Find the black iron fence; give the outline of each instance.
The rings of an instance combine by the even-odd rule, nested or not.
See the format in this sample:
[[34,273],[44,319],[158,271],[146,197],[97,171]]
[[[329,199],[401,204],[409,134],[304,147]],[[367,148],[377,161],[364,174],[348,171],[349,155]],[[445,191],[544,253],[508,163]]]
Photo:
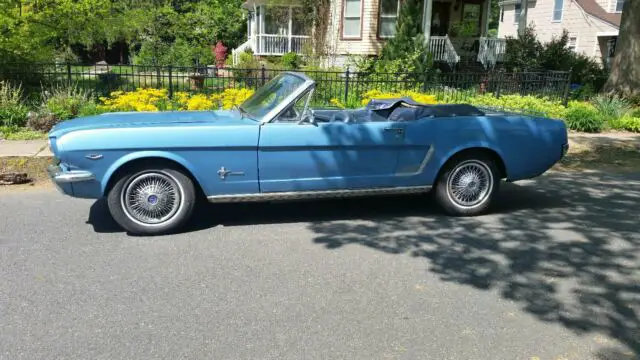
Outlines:
[[[70,84],[92,92],[96,97],[107,96],[114,91],[132,91],[138,88],[166,89],[170,98],[177,92],[191,92],[214,93],[231,88],[249,88],[256,89],[280,73],[287,70],[263,67],[250,69],[232,68],[126,65],[78,65],[66,63],[45,64],[4,64],[0,74],[0,79],[21,83],[26,93],[38,93],[53,85]],[[463,101],[470,96],[488,94],[498,97],[509,94],[530,95],[568,102],[570,72],[554,71],[526,72],[487,71],[483,72],[373,73],[346,70],[344,71],[299,70],[316,81],[315,103],[330,104],[334,99],[348,105],[358,104],[366,93],[373,90],[388,92],[413,91],[432,94],[439,99],[445,98],[450,101]]]

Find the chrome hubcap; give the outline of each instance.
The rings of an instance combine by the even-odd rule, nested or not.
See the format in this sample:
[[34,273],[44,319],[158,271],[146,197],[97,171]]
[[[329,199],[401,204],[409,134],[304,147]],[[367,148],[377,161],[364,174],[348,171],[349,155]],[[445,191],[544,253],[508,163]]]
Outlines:
[[480,162],[472,160],[460,164],[451,174],[448,180],[447,187],[448,194],[452,201],[462,207],[471,207],[478,206],[486,200],[493,187],[493,179],[489,168],[484,164]]
[[173,178],[162,173],[153,172],[140,175],[130,181],[123,193],[123,205],[125,212],[132,220],[145,224],[161,224],[171,219],[178,211],[181,200],[181,192],[177,183]]

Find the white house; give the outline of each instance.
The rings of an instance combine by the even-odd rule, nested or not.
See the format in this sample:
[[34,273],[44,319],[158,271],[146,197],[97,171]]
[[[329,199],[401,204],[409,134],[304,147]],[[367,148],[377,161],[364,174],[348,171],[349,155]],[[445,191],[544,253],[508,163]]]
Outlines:
[[[276,6],[266,0],[249,0],[242,5],[248,12],[248,40],[232,52],[236,64],[240,53],[250,47],[255,55],[281,55],[290,51],[301,53],[313,40],[314,31],[325,31],[327,52],[338,65],[346,59],[348,55],[377,55],[388,38],[393,38],[402,0],[331,0],[330,15],[331,20],[326,29],[314,29],[312,24],[306,24],[299,20],[301,8],[294,6]],[[424,0],[421,5],[422,29],[435,60],[445,62],[453,66],[464,56],[471,57],[487,67],[494,65],[504,50],[504,40],[487,37],[490,0]],[[462,39],[454,33],[455,25],[463,19],[472,25],[472,34]]]
[[[534,25],[539,39],[544,42],[551,40],[553,36],[559,36],[565,28],[569,33],[569,46],[576,51],[603,61],[605,65],[609,63],[613,55],[620,25],[621,13],[624,0],[528,0],[526,23]],[[498,37],[517,36],[518,24],[523,13],[523,0],[504,0],[499,3],[501,8]]]

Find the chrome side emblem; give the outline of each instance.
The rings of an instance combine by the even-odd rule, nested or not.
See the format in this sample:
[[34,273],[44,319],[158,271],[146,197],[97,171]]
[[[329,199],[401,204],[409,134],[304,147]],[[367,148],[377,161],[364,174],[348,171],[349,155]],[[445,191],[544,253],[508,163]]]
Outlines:
[[235,172],[228,170],[223,166],[217,172],[221,179],[226,179],[226,177],[231,175],[232,176],[236,175],[243,176],[244,174],[244,172]]
[[98,160],[103,158],[103,155],[101,154],[89,154],[84,157],[90,160]]

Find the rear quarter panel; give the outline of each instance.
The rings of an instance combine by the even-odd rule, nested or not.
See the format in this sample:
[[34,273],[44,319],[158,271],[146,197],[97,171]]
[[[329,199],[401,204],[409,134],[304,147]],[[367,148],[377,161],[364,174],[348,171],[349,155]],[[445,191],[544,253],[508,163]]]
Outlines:
[[[222,194],[254,193],[258,192],[257,151],[259,124],[250,120],[242,120],[233,125],[219,126],[208,124],[182,124],[176,126],[139,127],[73,131],[57,140],[57,146],[62,152],[61,160],[71,167],[91,171],[96,175],[96,183],[74,184],[74,191],[80,197],[96,197],[96,192],[103,194],[111,177],[118,168],[131,161],[144,158],[159,157],[175,161],[190,171],[207,196]],[[221,179],[217,172],[223,166],[231,171],[244,172],[244,176],[234,176]],[[98,160],[91,160],[84,157],[91,154],[99,154],[103,157]]]
[[491,149],[501,157],[505,165],[508,181],[520,180],[540,175],[554,165],[562,157],[562,145],[567,141],[565,124],[559,120],[555,120],[517,115],[492,115],[488,116],[463,116],[447,118],[428,118],[408,123],[406,131],[407,141],[412,144],[423,144],[434,148],[432,159],[419,178],[405,180],[408,185],[416,185],[420,182],[433,185],[442,166],[455,154],[466,149],[477,147]]
[[[442,161],[466,147],[471,147],[484,144],[498,153],[504,161],[508,181],[512,181],[530,178],[540,175],[552,167],[562,156],[562,145],[567,141],[565,125],[562,121],[521,115],[492,115],[481,117],[470,117],[462,121],[461,127],[462,131],[458,132],[453,129],[448,129],[449,135],[458,134],[458,145],[451,144],[448,154],[443,157]],[[456,139],[455,135],[450,137]]]

